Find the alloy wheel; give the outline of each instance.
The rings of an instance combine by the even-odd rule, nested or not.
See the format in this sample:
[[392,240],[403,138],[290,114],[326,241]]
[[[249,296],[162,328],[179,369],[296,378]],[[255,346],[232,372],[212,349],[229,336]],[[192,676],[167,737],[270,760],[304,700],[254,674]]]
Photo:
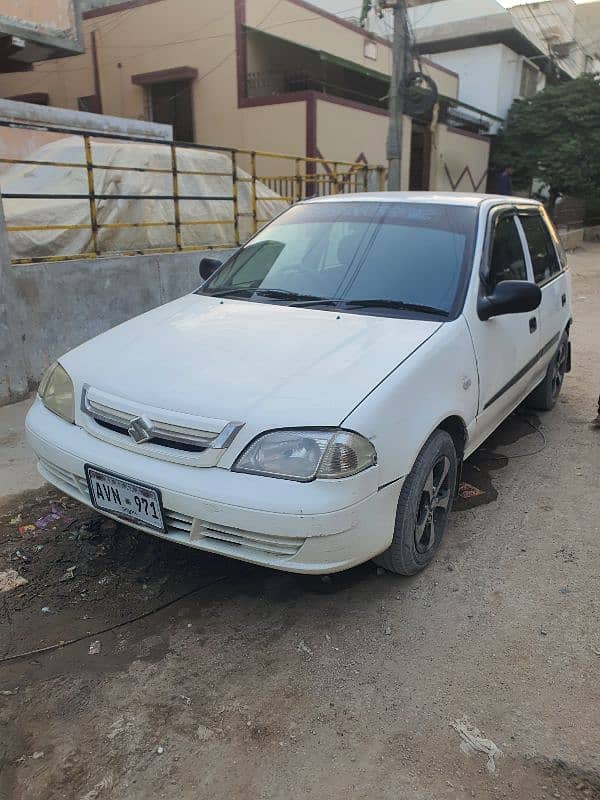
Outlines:
[[558,395],[562,386],[566,372],[568,355],[568,342],[565,340],[561,345],[552,363],[551,370],[551,385],[552,399],[555,399]]
[[434,547],[445,526],[451,497],[451,490],[449,477],[450,469],[450,459],[446,456],[440,456],[435,462],[424,484],[421,495],[414,534],[415,548],[419,554],[425,554]]

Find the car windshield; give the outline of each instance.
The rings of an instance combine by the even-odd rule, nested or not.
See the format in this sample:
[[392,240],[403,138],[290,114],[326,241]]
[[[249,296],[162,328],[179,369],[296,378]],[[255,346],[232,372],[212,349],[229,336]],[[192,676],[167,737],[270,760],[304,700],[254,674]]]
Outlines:
[[290,209],[268,225],[200,287],[199,293],[241,299],[329,308],[403,310],[449,317],[460,293],[472,256],[477,214],[476,207],[424,202],[330,201],[300,204]]

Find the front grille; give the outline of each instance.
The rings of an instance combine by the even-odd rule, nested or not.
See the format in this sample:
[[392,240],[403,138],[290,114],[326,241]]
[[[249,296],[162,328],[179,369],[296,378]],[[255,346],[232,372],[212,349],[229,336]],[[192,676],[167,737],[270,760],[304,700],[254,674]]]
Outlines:
[[124,448],[136,451],[152,457],[200,466],[213,466],[219,459],[221,451],[227,448],[242,427],[242,423],[206,418],[192,414],[150,407],[102,392],[85,384],[82,392],[81,409],[84,414],[83,425],[90,434]]
[[[180,425],[176,425],[149,417],[148,420],[152,425],[153,434],[151,440],[154,444],[181,449],[190,449],[195,452],[202,451],[209,447],[219,434],[215,432],[200,431]],[[134,419],[141,415],[109,406],[90,396],[86,390],[83,400],[83,407],[86,413],[93,418],[96,423],[106,428],[126,436],[129,438],[128,429]]]
[[[203,452],[207,449],[207,445],[195,445],[182,442],[176,443],[167,439],[154,436],[151,441],[155,445],[174,448],[188,452],[195,452],[193,453]],[[95,422],[102,427],[129,438],[127,427],[122,426],[105,421],[99,418],[94,418]]]

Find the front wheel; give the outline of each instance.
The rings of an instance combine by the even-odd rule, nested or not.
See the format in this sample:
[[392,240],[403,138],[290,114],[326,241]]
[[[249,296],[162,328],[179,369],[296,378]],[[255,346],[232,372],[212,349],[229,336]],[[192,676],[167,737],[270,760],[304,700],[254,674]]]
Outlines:
[[563,384],[569,361],[569,342],[568,333],[565,332],[562,336],[557,350],[548,367],[547,372],[543,380],[526,399],[526,405],[531,408],[544,411],[549,411],[555,406]]
[[446,529],[455,491],[458,466],[457,453],[451,436],[443,430],[436,430],[421,450],[410,473],[404,483],[398,503],[392,544],[386,551],[374,559],[376,563],[391,572],[403,575],[412,575],[427,567],[439,546]]

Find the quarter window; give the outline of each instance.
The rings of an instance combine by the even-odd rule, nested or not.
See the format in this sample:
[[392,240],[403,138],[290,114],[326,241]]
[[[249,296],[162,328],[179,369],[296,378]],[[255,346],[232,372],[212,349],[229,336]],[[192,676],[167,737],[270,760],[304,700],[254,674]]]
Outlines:
[[560,271],[561,267],[553,240],[546,225],[539,215],[525,215],[520,218],[524,229],[531,258],[535,280],[537,284],[542,284]]
[[488,281],[490,290],[503,280],[527,280],[527,276],[525,258],[520,236],[513,216],[503,216],[497,222],[494,230]]

